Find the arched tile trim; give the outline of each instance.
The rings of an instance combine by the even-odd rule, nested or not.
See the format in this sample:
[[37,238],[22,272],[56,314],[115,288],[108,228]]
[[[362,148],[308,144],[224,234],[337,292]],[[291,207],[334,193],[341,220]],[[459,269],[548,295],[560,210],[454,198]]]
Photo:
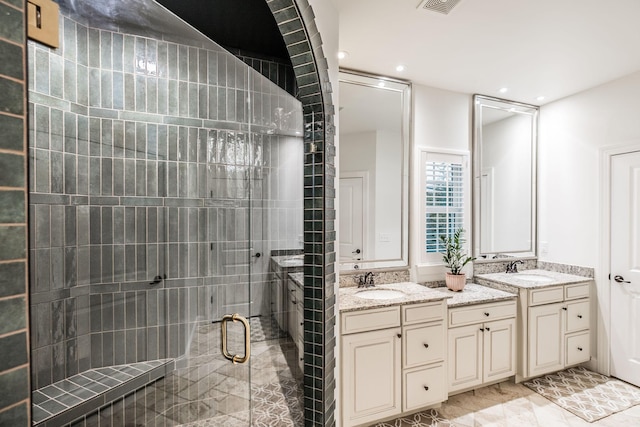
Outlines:
[[321,36],[315,23],[315,15],[307,0],[266,0],[274,16],[282,34],[290,56],[298,86],[297,98],[302,102],[304,118],[304,278],[304,408],[305,426],[335,426],[335,337],[335,237],[335,148],[334,141],[335,129],[333,120],[334,108],[332,102],[327,60],[323,53]]

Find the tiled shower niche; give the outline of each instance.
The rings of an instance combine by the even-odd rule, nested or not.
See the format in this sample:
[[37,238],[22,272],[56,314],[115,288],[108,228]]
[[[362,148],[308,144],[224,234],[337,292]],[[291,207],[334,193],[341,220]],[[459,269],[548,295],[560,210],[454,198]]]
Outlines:
[[91,369],[162,359],[178,359],[187,354],[197,327],[218,320],[225,313],[240,310],[254,316],[269,316],[268,257],[250,256],[279,249],[302,249],[302,110],[299,102],[215,44],[194,40],[193,45],[95,27],[63,10],[60,25],[61,47],[55,50],[29,41],[30,268],[31,304],[32,389],[39,389]]

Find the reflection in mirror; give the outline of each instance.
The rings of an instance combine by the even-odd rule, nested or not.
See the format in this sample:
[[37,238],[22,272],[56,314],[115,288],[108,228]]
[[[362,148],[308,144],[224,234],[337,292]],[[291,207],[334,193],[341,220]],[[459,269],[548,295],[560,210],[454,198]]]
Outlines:
[[514,102],[477,95],[474,98],[474,122],[475,126],[474,151],[474,253],[478,261],[496,259],[506,256],[521,257],[532,257],[536,255],[536,135],[538,107]]
[[339,249],[341,270],[408,266],[408,213],[407,208],[408,174],[408,142],[410,85],[405,82],[347,71],[340,71],[339,139],[340,143],[339,172]]

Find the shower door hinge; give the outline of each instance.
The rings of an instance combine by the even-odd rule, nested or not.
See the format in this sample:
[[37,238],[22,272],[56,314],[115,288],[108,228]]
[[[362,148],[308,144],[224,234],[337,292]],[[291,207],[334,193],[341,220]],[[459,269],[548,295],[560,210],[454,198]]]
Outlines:
[[58,4],[50,0],[27,0],[27,12],[28,22],[27,33],[29,38],[42,43],[48,46],[55,48],[59,47],[59,8]]

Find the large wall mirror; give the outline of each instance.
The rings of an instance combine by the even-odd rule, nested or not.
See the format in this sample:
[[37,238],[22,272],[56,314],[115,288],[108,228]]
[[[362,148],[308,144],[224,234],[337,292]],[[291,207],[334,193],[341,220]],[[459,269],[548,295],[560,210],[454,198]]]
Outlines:
[[536,151],[538,107],[479,95],[474,95],[474,255],[478,261],[488,261],[508,257],[519,257],[524,258],[536,256]]
[[339,250],[341,271],[348,271],[360,268],[380,268],[408,266],[408,166],[410,99],[410,84],[397,80],[341,70],[339,85],[339,145]]

